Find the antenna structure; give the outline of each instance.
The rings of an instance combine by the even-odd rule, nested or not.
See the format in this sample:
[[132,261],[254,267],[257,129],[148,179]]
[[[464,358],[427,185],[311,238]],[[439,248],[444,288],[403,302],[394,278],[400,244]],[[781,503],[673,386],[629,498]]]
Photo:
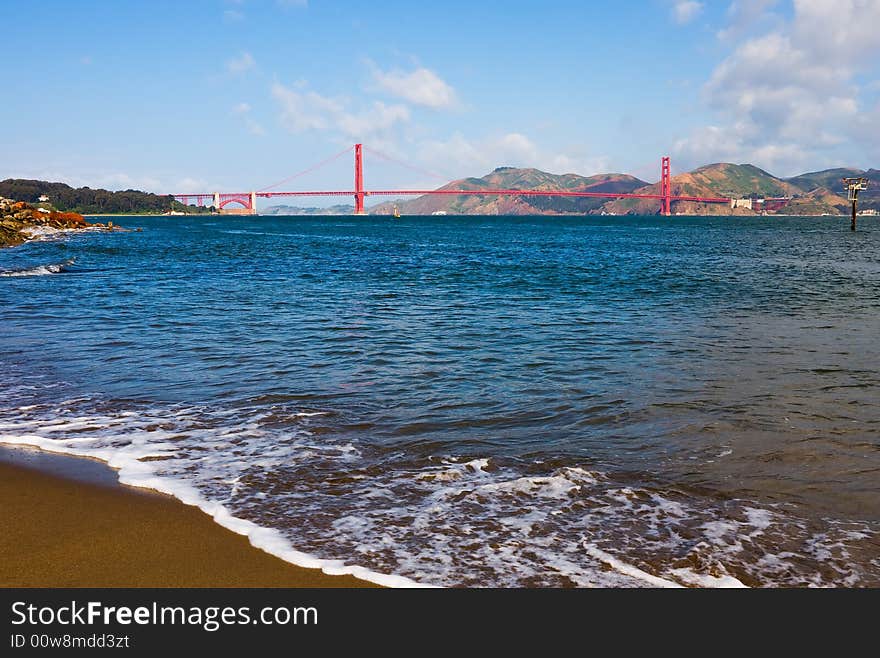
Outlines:
[[851,226],[851,230],[856,231],[857,204],[859,192],[867,189],[868,179],[864,177],[851,177],[847,178],[842,178],[844,186],[847,193],[847,199],[852,203]]

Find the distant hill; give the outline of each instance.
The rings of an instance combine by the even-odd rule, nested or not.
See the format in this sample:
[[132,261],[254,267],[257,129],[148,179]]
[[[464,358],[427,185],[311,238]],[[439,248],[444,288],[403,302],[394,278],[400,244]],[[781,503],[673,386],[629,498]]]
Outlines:
[[[584,214],[600,211],[606,199],[559,197],[482,196],[474,195],[434,196],[426,195],[415,199],[384,203],[370,209],[370,214],[390,214],[396,204],[402,214],[416,214],[425,215],[440,211],[452,214],[526,215],[535,214]],[[556,175],[531,168],[500,167],[484,177],[460,179],[439,188],[455,190],[506,189],[593,191],[629,192],[648,184],[636,178],[625,174],[603,174],[587,177],[571,174]]]
[[861,193],[860,200],[860,207],[867,209],[869,208],[880,211],[880,170],[872,168],[864,172],[864,175],[869,181],[868,189]]
[[806,192],[813,194],[822,194],[831,193],[840,197],[845,200],[846,196],[843,190],[842,179],[846,177],[864,177],[869,180],[868,189],[859,194],[859,208],[880,210],[880,170],[876,169],[863,170],[850,168],[837,168],[814,172],[805,173],[787,180]]
[[328,207],[301,207],[285,205],[280,205],[268,207],[260,210],[258,214],[265,215],[284,215],[288,216],[303,215],[348,215],[354,213],[354,204],[341,204]]
[[[748,198],[787,197],[804,194],[801,189],[753,165],[746,164],[717,163],[698,168],[692,171],[673,176],[671,180],[672,195],[707,197]],[[742,208],[732,209],[722,204],[711,204],[692,202],[673,202],[672,211],[683,214],[750,215],[755,212]],[[623,199],[609,202],[606,206],[606,211],[618,214],[655,214],[660,211],[656,200],[633,200]],[[638,193],[659,194],[661,186],[657,183],[638,190]]]
[[[841,168],[810,172],[789,178],[779,178],[751,164],[714,163],[672,177],[672,195],[745,199],[785,198],[767,212],[794,215],[848,214],[849,206],[840,179],[850,176],[864,176],[869,179],[869,188],[860,195],[859,209],[880,210],[880,169]],[[391,214],[396,206],[404,215],[428,215],[433,213],[503,215],[558,214],[658,214],[661,206],[657,200],[597,198],[472,195],[424,195],[380,203],[367,208],[370,214]],[[57,209],[94,215],[108,213],[163,213],[171,209],[190,213],[211,212],[208,208],[182,205],[169,197],[132,190],[112,192],[103,189],[73,188],[66,184],[32,180],[10,179],[0,182],[0,195],[34,203],[44,194]],[[582,176],[575,174],[553,174],[532,168],[500,167],[482,177],[455,180],[438,189],[455,190],[521,189],[530,190],[660,194],[660,183],[650,184],[627,174],[613,173]],[[690,202],[672,202],[672,213],[691,215],[754,215],[759,211],[740,207],[732,209],[728,205]],[[261,215],[345,215],[354,213],[353,204],[342,204],[324,208],[280,205],[262,209]]]
[[[672,177],[672,195],[745,199],[788,198],[788,203],[772,213],[796,215],[848,214],[850,208],[840,181],[843,177],[864,176],[869,179],[869,188],[860,195],[859,209],[880,209],[880,170],[841,168],[807,173],[791,178],[779,178],[751,164],[714,163]],[[510,197],[458,195],[448,196],[425,196],[386,202],[368,208],[369,214],[392,214],[395,205],[401,214],[427,215],[437,211],[452,214],[522,215],[531,214],[627,214],[650,215],[659,213],[659,202],[655,200],[552,197]],[[531,189],[660,194],[660,183],[649,184],[627,174],[601,174],[585,177],[574,174],[556,175],[532,168],[500,167],[480,178],[465,178],[451,182],[437,189]],[[672,212],[697,215],[755,215],[755,211],[743,208],[732,209],[725,205],[690,202],[673,202]],[[351,214],[353,205],[340,205],[327,208],[300,208],[289,206],[276,206],[263,210],[261,214]]]
[[185,205],[173,200],[172,196],[165,196],[133,190],[128,190],[115,192],[102,189],[74,188],[64,183],[19,179],[0,180],[0,196],[12,198],[33,204],[38,203],[41,195],[49,196],[49,202],[60,211],[92,215],[126,213],[162,213],[171,210],[193,213],[208,213],[209,209]]
[[[874,170],[839,169],[810,173],[788,179],[779,178],[751,164],[714,163],[672,177],[672,195],[745,199],[788,199],[782,206],[768,211],[772,213],[814,215],[847,213],[849,207],[839,180],[846,175],[865,175],[872,179],[869,189],[861,198],[860,207],[864,209],[880,206],[880,171]],[[375,206],[368,211],[372,214],[391,214],[396,205],[401,214],[427,215],[438,211],[453,214],[627,214],[650,215],[660,213],[659,202],[652,199],[604,199],[557,197],[506,197],[470,195],[426,195],[413,199],[400,199]],[[485,177],[456,180],[438,189],[493,189],[566,190],[653,194],[660,194],[660,183],[649,184],[626,174],[603,174],[587,177],[571,174],[557,175],[530,168],[499,167]],[[733,209],[727,205],[691,202],[672,202],[672,213],[699,215],[754,215],[758,211],[740,207]]]
[[842,189],[842,179],[845,177],[855,177],[864,175],[863,170],[848,168],[837,168],[814,172],[810,172],[786,179],[786,180],[807,193],[819,188],[825,188],[832,191],[840,192]]

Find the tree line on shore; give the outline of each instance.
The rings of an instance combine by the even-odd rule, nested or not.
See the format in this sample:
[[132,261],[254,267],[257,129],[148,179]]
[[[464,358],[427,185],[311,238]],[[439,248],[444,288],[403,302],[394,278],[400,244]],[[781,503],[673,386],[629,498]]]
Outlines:
[[85,215],[118,214],[130,213],[135,214],[162,213],[171,211],[193,213],[208,213],[211,209],[182,204],[169,195],[160,195],[135,190],[111,191],[86,187],[74,188],[64,183],[60,183],[22,179],[7,179],[0,182],[0,196],[15,199],[34,204],[39,203],[41,195],[49,198],[49,203],[60,211],[81,213]]

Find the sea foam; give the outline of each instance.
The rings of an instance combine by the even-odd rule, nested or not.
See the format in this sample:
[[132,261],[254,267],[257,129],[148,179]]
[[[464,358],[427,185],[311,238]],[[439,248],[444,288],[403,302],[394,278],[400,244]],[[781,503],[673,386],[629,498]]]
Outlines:
[[25,277],[51,275],[60,273],[65,271],[73,265],[76,260],[71,258],[61,262],[19,269],[0,272],[0,277]]
[[[30,447],[53,453],[101,460],[117,471],[119,482],[124,485],[151,490],[171,495],[185,504],[199,508],[221,526],[246,537],[253,546],[292,564],[306,568],[318,569],[329,575],[348,575],[383,586],[398,588],[429,587],[402,576],[375,572],[360,566],[347,564],[340,560],[321,559],[293,548],[280,532],[237,517],[222,504],[206,499],[197,488],[186,482],[157,476],[152,461],[142,461],[166,457],[171,446],[167,444],[139,445],[133,444],[127,448],[90,448],[82,446],[96,441],[90,438],[52,440],[36,435],[16,435],[0,434],[0,444]],[[80,427],[81,423],[58,423],[53,427],[55,431]]]
[[122,484],[157,490],[203,510],[222,526],[245,536],[256,547],[299,566],[317,568],[331,575],[346,574],[391,587],[443,586],[740,587],[746,584],[820,586],[879,582],[870,561],[851,559],[859,551],[869,551],[880,535],[870,525],[808,522],[785,511],[747,501],[710,499],[629,480],[584,464],[558,465],[475,455],[419,455],[313,429],[313,423],[332,422],[333,410],[298,410],[292,402],[216,405],[139,403],[78,398],[49,403],[32,399],[37,390],[10,387],[10,405],[0,412],[0,442],[102,460],[115,469]]

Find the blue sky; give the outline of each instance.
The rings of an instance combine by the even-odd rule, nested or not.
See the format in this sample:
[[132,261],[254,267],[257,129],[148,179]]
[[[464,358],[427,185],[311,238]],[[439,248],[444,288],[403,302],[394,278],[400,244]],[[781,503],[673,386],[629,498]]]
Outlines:
[[[170,192],[261,189],[357,142],[413,166],[408,169],[367,153],[367,187],[434,187],[451,178],[484,174],[499,165],[535,166],[555,173],[625,171],[652,181],[658,179],[660,155],[672,155],[674,172],[715,161],[752,162],[782,176],[839,165],[880,168],[880,0],[650,0],[628,2],[537,1],[357,2],[341,0],[41,1],[3,0],[4,35],[0,42],[3,88],[0,116],[5,132],[0,157],[0,176],[61,180],[75,185]],[[352,166],[348,156],[281,187],[350,189]]]

